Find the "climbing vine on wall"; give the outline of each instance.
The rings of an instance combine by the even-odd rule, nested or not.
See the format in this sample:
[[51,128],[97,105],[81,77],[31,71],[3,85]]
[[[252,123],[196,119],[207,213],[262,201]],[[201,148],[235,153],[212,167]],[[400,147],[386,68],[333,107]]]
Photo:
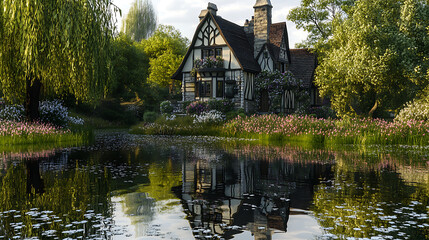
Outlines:
[[292,73],[288,71],[284,73],[277,71],[273,72],[263,71],[255,78],[255,90],[254,88],[255,100],[258,107],[261,103],[261,97],[263,90],[268,92],[270,111],[273,112],[277,112],[281,108],[282,94],[287,90],[291,90],[294,92],[296,100],[300,102],[301,101],[305,100],[305,96],[308,96],[308,92],[305,90],[304,86],[303,81],[295,78]]

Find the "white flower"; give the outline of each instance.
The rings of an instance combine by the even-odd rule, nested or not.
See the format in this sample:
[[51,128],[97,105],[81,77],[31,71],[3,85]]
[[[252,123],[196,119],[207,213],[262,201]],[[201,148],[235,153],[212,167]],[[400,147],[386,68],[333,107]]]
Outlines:
[[212,110],[208,112],[204,112],[200,115],[194,115],[194,119],[195,118],[193,122],[194,124],[203,123],[218,123],[223,121],[224,120],[224,116],[223,118],[222,113],[216,110]]
[[421,100],[416,100],[412,102],[407,103],[403,109],[398,114],[395,119],[396,121],[405,122],[409,120],[415,120],[419,121],[423,120],[424,121],[428,121],[429,119],[429,101],[425,99],[419,99]]
[[171,116],[166,116],[166,120],[168,121],[172,121],[176,119],[176,115],[169,115]]
[[0,109],[0,119],[5,120],[13,121],[17,121],[18,122],[23,120],[24,118],[24,114],[25,110],[23,106],[21,105],[13,105],[15,106],[10,105],[6,105],[1,111]]

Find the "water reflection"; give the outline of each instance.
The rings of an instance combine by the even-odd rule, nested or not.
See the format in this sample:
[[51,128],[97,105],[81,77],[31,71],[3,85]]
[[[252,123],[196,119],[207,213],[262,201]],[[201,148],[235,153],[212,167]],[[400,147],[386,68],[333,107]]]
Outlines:
[[99,134],[97,145],[79,149],[57,150],[20,154],[3,154],[0,169],[1,188],[0,197],[0,239],[22,238],[51,239],[246,239],[334,239],[338,238],[427,239],[429,235],[428,203],[429,199],[429,168],[425,151],[333,151],[282,146],[260,146],[253,144],[239,144],[208,138],[179,138],[145,137],[116,133]]
[[274,158],[270,159],[261,159],[250,155],[244,154],[241,150],[230,153],[204,149],[194,148],[184,159],[193,159],[193,161],[183,161],[183,182],[181,191],[176,191],[183,204],[194,232],[195,238],[203,238],[217,236],[221,236],[226,239],[230,239],[244,231],[249,231],[253,239],[272,239],[272,235],[276,232],[287,232],[287,226],[290,215],[306,214],[304,210],[308,210],[312,202],[314,187],[323,180],[329,180],[333,177],[332,164],[328,162],[324,163],[316,161],[300,162],[288,161]]

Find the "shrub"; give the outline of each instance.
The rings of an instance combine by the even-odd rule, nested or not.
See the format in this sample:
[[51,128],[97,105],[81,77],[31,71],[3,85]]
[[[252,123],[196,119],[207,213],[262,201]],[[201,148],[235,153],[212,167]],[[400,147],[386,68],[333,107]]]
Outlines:
[[40,121],[45,123],[49,123],[58,127],[67,127],[69,122],[70,123],[77,125],[82,125],[84,124],[84,120],[78,117],[73,117],[69,116],[69,113],[67,107],[63,106],[63,103],[59,100],[54,100],[52,101],[43,101],[39,103],[40,119]]
[[197,102],[193,102],[186,107],[186,110],[187,114],[191,115],[194,114],[198,114],[198,115],[204,112],[207,112],[208,110],[208,106],[207,102],[201,102],[195,101]]
[[331,118],[336,118],[336,114],[334,110],[327,106],[324,106],[320,107],[311,107],[309,110],[308,114],[317,118],[322,118],[326,119]]
[[144,122],[148,122],[152,123],[155,122],[156,118],[157,120],[157,113],[150,111],[148,111],[144,113],[143,118]]
[[61,104],[63,103],[58,100],[55,100],[51,101],[42,101],[39,105],[40,116],[40,120],[45,123],[50,123],[56,126],[62,127],[66,127],[69,119],[67,106],[66,107]]
[[24,115],[25,111],[23,106],[21,105],[7,105],[1,110],[0,111],[0,119],[10,121],[16,121],[18,122],[24,120]]
[[170,101],[168,100],[161,102],[160,106],[160,110],[161,114],[171,114],[173,111],[174,110],[172,105]]
[[223,113],[226,113],[234,110],[234,103],[229,99],[215,100],[217,99],[212,99],[208,101],[208,108],[211,110],[215,110],[219,111]]
[[187,107],[194,101],[184,101],[182,107],[182,112],[185,113],[187,112]]
[[220,112],[216,110],[210,110],[212,111],[201,113],[203,114],[198,115],[194,115],[195,119],[193,122],[194,124],[203,123],[209,123],[216,124],[220,123],[224,121],[224,117],[222,116],[222,112]]
[[410,120],[424,121],[428,121],[429,119],[429,99],[421,99],[411,102],[407,103],[405,106],[399,113],[395,118],[395,121],[406,122]]
[[245,112],[243,108],[240,108],[234,111],[230,111],[226,113],[226,120],[228,121],[233,119],[237,117],[237,116],[246,117],[246,116]]

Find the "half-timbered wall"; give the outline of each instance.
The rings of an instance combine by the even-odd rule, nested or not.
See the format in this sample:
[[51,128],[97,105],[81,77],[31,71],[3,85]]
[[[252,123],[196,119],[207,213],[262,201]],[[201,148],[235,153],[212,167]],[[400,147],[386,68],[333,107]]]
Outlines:
[[274,66],[274,62],[271,56],[271,55],[266,47],[265,48],[261,54],[259,55],[258,62],[260,66],[262,71],[269,71],[271,72],[275,70]]
[[226,45],[226,43],[221,34],[219,30],[211,17],[208,17],[198,33],[196,42],[195,43],[194,47],[206,47],[218,45]]
[[285,42],[284,41],[283,39],[280,49],[279,58],[279,59],[284,61],[288,61],[287,51]]

